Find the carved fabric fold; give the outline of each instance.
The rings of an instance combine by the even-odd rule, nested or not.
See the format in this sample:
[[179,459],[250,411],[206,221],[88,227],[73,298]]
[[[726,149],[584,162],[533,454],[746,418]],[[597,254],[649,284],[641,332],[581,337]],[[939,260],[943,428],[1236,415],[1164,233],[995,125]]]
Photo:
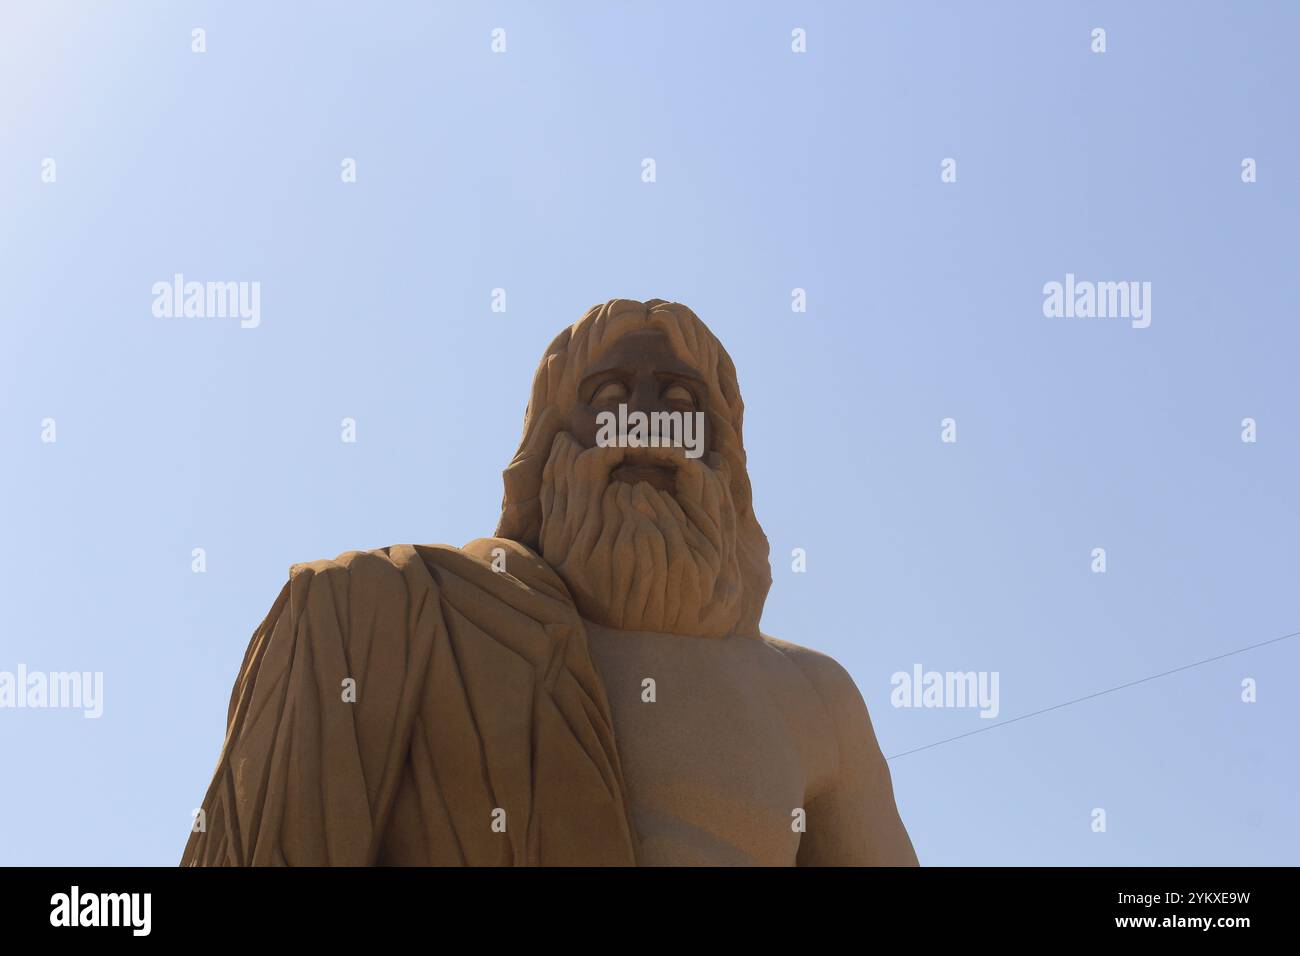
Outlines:
[[[404,545],[298,565],[252,638],[232,694],[225,743],[203,806],[205,830],[191,834],[181,865],[275,865],[635,865],[635,849],[608,702],[587,650],[586,631],[562,582],[531,550],[506,539],[481,539],[463,548]],[[507,573],[494,572],[489,562],[493,548],[504,548]],[[346,700],[345,681],[355,680],[355,701]]]

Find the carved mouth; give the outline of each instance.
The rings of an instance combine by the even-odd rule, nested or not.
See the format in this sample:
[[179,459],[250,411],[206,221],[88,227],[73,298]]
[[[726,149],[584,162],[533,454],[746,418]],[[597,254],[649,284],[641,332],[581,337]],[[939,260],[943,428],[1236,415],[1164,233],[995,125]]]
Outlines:
[[676,479],[676,467],[660,458],[630,452],[621,464],[611,471],[611,480],[634,484],[644,481],[657,490],[675,493]]

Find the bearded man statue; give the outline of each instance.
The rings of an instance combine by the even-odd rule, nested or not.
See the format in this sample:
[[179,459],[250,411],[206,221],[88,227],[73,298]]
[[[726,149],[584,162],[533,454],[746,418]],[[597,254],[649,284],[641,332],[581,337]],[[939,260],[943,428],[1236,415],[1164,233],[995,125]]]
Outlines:
[[[401,545],[293,566],[278,598],[251,640],[233,691],[222,753],[181,863],[189,865],[915,865],[916,857],[895,805],[890,777],[861,696],[846,671],[826,655],[764,635],[758,626],[771,579],[766,538],[754,515],[742,436],[743,405],[732,360],[695,313],[676,302],[614,300],[592,309],[550,344],[535,375],[520,448],[505,473],[505,496],[496,535],[463,546]],[[654,421],[700,422],[694,451],[683,442],[602,441],[602,428],[638,412]]]

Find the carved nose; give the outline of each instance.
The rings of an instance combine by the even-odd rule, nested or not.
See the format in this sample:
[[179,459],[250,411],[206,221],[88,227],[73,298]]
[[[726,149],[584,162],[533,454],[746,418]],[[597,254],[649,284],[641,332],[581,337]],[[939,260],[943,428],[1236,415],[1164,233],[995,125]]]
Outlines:
[[646,413],[669,410],[667,404],[663,401],[658,392],[658,382],[637,386],[628,400],[628,411],[640,411]]

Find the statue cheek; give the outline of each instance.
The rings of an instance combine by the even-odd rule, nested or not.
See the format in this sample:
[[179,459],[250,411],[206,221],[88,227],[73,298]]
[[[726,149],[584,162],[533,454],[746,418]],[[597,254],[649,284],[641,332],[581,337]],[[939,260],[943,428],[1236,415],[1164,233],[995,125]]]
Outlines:
[[570,430],[575,440],[581,445],[586,448],[594,447],[597,430],[595,409],[585,405],[579,405],[574,407],[569,417]]

